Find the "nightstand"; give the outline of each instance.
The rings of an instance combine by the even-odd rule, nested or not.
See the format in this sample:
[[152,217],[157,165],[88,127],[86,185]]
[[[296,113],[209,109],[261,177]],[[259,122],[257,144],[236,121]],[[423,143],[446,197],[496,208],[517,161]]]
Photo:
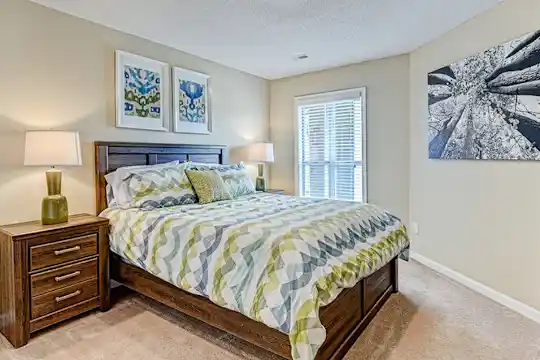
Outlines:
[[280,189],[266,189],[265,192],[268,193],[276,194],[285,195],[285,191]]
[[0,330],[15,348],[25,345],[29,341],[30,334],[57,323],[98,307],[103,311],[110,309],[110,301],[108,223],[107,219],[85,214],[70,216],[67,223],[52,225],[42,225],[39,221],[0,226]]

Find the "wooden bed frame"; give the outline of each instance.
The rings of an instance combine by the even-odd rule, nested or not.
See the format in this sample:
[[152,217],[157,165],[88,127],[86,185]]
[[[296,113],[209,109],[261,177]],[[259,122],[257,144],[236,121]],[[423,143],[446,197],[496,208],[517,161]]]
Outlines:
[[[291,359],[291,349],[288,336],[263,324],[250,319],[243,315],[218,306],[205,298],[188,293],[135,266],[126,263],[117,255],[111,252],[111,278],[133,290],[181,312],[243,339],[248,342],[285,358]],[[316,360],[341,359],[355,342],[365,328],[391,295],[398,291],[398,260],[396,256],[391,262],[375,273],[359,282],[355,287],[345,290],[329,305],[320,309],[320,318],[327,331],[327,339],[316,355]],[[107,207],[104,175],[124,166],[157,164],[174,160],[214,163],[228,163],[227,147],[223,146],[102,142],[95,142],[97,214]]]

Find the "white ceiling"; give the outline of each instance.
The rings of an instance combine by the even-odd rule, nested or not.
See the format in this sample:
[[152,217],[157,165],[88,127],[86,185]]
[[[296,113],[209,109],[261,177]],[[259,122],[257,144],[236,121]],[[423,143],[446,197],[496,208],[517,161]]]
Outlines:
[[[31,0],[47,6],[124,32],[133,34],[268,79],[274,79],[409,52],[441,35],[465,21],[486,10],[502,0],[189,0]],[[296,60],[294,56],[301,53],[309,54],[308,60]]]

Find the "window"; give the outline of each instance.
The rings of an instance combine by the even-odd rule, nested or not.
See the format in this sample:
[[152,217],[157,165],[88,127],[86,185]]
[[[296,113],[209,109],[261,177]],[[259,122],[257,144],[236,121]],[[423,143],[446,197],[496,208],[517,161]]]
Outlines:
[[366,201],[366,165],[364,160],[365,154],[365,88],[295,98],[298,125],[296,155],[297,193],[301,196],[356,201]]

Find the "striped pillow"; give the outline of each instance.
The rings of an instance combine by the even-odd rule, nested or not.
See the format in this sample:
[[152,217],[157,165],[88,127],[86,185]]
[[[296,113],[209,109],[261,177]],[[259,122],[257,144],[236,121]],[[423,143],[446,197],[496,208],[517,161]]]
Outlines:
[[240,196],[252,194],[256,192],[255,187],[250,174],[242,162],[241,163],[228,165],[212,164],[202,164],[188,163],[188,169],[203,171],[213,170],[217,171],[223,180],[233,198],[236,198]]
[[145,209],[152,209],[160,207],[165,207],[188,204],[192,204],[197,202],[197,197],[190,182],[185,173],[186,163],[175,166],[168,167],[146,170],[148,171],[127,172],[123,179],[126,186],[126,192],[130,199],[129,206]]

